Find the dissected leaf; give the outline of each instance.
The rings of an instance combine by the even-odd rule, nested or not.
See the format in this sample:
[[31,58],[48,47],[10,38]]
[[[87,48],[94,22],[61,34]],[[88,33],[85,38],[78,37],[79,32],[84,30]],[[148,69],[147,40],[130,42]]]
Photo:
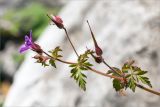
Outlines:
[[88,70],[88,68],[81,66],[80,69],[83,70]]
[[127,78],[128,78],[132,75],[130,74],[128,74],[124,77]]
[[[115,70],[114,71],[110,70],[114,73],[111,75],[120,76],[122,75],[122,72],[119,68],[115,67],[111,67]],[[115,73],[115,71],[116,71],[116,72]]]
[[132,64],[125,63],[122,68],[122,72],[126,73],[125,74],[125,78],[129,79],[128,80],[128,84],[127,84],[130,89],[132,89],[133,93],[134,91],[135,93],[136,83],[139,83],[141,80],[141,83],[148,85],[150,87],[152,87],[151,82],[150,84],[149,78],[144,76],[144,75],[148,72],[143,70],[139,67],[135,66],[134,67],[132,62]]
[[107,74],[111,74],[115,76],[122,76],[123,73],[122,72],[119,68],[115,67],[113,67],[111,68],[115,70],[113,71],[114,70],[109,70],[108,69]]
[[36,63],[41,63],[43,65],[41,66],[47,67],[45,66],[49,66],[46,62],[50,59],[46,56],[40,55],[38,54],[36,55],[32,58],[36,59]]
[[73,80],[76,80],[77,84],[78,82],[79,87],[85,91],[86,89],[86,83],[85,79],[87,78],[85,74],[83,74],[80,68],[73,68],[71,71],[71,77],[75,79]]
[[93,52],[89,50],[88,50],[86,51],[85,52],[85,53],[80,55],[78,59],[78,63],[83,63],[87,61],[89,57],[87,56],[89,55]]
[[88,66],[93,66],[91,63],[87,62],[85,62],[84,65],[90,67]]
[[47,67],[45,66],[50,66],[44,62],[40,63],[43,65],[41,66]]
[[50,55],[55,59],[50,59],[49,62],[51,65],[52,66],[56,68],[55,60],[58,58],[62,57],[63,56],[58,53],[61,51],[62,51],[58,45],[54,50],[48,52],[52,54]]
[[108,74],[110,74],[114,72],[112,70],[108,70],[107,73]]
[[58,45],[54,50],[50,51],[48,51],[52,54],[50,55],[56,59],[61,57],[63,56],[58,53],[61,51],[62,51]]
[[136,86],[136,84],[133,78],[130,78],[128,83],[128,87],[134,92],[135,92]]
[[144,71],[142,70],[138,72],[137,75],[143,75],[147,73],[149,71]]
[[56,68],[55,60],[50,59],[49,62],[52,66]]
[[76,67],[78,65],[76,64],[73,64],[69,65],[69,67]]
[[138,76],[138,77],[142,83],[147,85],[152,88],[152,86],[150,82],[148,77]]
[[125,63],[122,67],[122,72],[124,73],[128,73],[129,69],[130,71],[130,66],[126,64]]
[[113,79],[113,86],[117,92],[118,91],[119,91],[124,88],[124,86],[119,80],[115,79]]
[[134,60],[133,60],[126,62],[122,67],[122,72],[124,73],[128,73],[129,70],[131,70],[131,68],[134,62]]
[[78,58],[78,59],[77,63],[69,65],[69,67],[72,67],[71,72],[71,76],[75,81],[76,79],[77,84],[78,82],[79,87],[85,91],[86,89],[86,81],[84,80],[88,77],[83,73],[82,72],[82,71],[87,70],[88,70],[89,67],[93,65],[92,64],[88,62],[88,57],[89,59],[88,55],[92,52],[89,50],[88,50],[83,54],[81,54]]

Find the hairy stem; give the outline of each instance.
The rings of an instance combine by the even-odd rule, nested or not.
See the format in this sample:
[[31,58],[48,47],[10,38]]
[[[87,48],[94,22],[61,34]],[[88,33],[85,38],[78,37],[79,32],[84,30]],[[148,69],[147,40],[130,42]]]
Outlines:
[[45,54],[53,60],[58,60],[60,62],[67,64],[74,64],[76,63],[66,61],[59,59],[55,58],[47,53],[48,52],[43,51],[44,55]]
[[52,20],[52,18],[47,14],[46,14],[49,19]]
[[[67,38],[69,41],[73,49],[77,56],[78,58],[79,56],[71,40],[69,36],[66,28],[64,26],[63,28],[66,34]],[[48,14],[47,15],[51,20],[53,20]]]
[[139,84],[136,84],[137,87],[142,89],[153,94],[160,96],[160,92],[147,88]]
[[66,28],[65,27],[63,28],[69,41],[73,49],[77,56],[78,58],[79,56],[71,40],[69,36]]
[[104,73],[90,67],[88,67],[89,71],[90,69],[91,71],[101,75],[104,76],[116,79],[122,81],[124,79],[121,77],[115,76]]
[[[88,67],[89,70],[103,76],[113,78],[121,81],[122,80],[124,79],[121,77],[110,75],[99,71],[90,67]],[[136,86],[139,88],[151,93],[156,95],[160,96],[160,92],[147,88],[141,85],[136,83]],[[57,59],[53,57],[44,51],[42,52],[47,55],[49,57],[54,60],[56,60],[63,63],[68,64],[75,64],[77,63],[62,60],[61,59]],[[111,66],[107,64],[110,69],[113,70]]]
[[111,71],[115,73],[120,76],[123,76],[121,75],[113,68],[103,59],[103,63],[111,70],[113,70]]
[[[123,80],[123,78],[116,76],[114,76],[101,72],[90,67],[88,67],[89,71],[90,69],[91,71],[104,76],[112,78],[119,80]],[[76,63],[62,60],[57,58],[55,58],[48,54],[47,52],[43,51],[43,53],[47,55],[49,57],[54,60],[56,60],[63,63],[68,64],[76,64]]]

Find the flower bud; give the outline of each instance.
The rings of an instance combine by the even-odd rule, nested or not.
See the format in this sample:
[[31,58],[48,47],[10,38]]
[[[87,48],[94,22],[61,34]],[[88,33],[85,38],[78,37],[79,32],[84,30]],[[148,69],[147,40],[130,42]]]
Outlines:
[[103,60],[101,56],[98,56],[94,58],[97,63],[101,63]]
[[47,15],[53,22],[57,27],[61,29],[64,28],[63,21],[59,16],[50,15],[50,17],[47,13]]
[[96,56],[92,54],[90,55],[94,58],[95,62],[100,63],[104,60],[103,59],[101,56]]
[[102,49],[97,45],[95,45],[95,51],[98,56],[101,56],[103,53]]
[[45,63],[49,58],[46,56],[40,55],[38,54],[36,55],[32,58],[37,59],[37,62],[40,63]]
[[98,45],[92,30],[88,21],[87,19],[87,21],[91,34],[95,47],[95,51],[98,56],[102,56],[103,52],[102,50]]
[[42,54],[43,52],[41,48],[38,44],[34,43],[31,45],[31,49],[39,54]]

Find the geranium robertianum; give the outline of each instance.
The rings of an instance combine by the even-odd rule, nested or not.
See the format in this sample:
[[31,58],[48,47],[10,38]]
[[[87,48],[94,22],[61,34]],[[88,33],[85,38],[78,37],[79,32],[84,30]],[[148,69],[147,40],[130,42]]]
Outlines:
[[[117,91],[121,93],[122,93],[124,89],[130,88],[134,93],[136,88],[136,87],[140,88],[153,94],[159,95],[160,97],[160,92],[150,89],[140,84],[142,84],[147,85],[151,88],[152,88],[151,81],[150,83],[149,78],[144,75],[145,74],[148,72],[143,70],[140,67],[133,65],[133,62],[129,63],[130,62],[125,63],[120,69],[116,67],[113,67],[107,64],[103,58],[102,56],[103,52],[101,48],[98,45],[91,28],[88,21],[87,21],[92,37],[95,47],[95,51],[96,55],[92,54],[95,52],[91,50],[87,50],[84,54],[78,55],[69,37],[66,29],[63,25],[63,22],[60,17],[51,15],[50,17],[48,14],[48,16],[55,24],[59,28],[64,30],[78,58],[77,62],[73,62],[65,61],[61,59],[59,59],[59,57],[63,57],[57,52],[62,51],[59,47],[56,47],[54,50],[50,51],[51,55],[46,52],[42,50],[40,46],[36,44],[32,41],[32,33],[30,30],[30,34],[28,37],[26,34],[25,39],[25,43],[21,46],[20,51],[20,53],[22,53],[29,49],[30,49],[37,52],[39,54],[36,54],[33,58],[37,60],[37,63],[41,63],[43,67],[51,65],[56,68],[55,60],[66,64],[69,64],[70,67],[72,67],[71,72],[71,78],[75,79],[81,89],[86,90],[86,80],[87,76],[82,72],[85,70],[89,70],[93,72],[103,76],[112,78],[113,80],[113,88]],[[94,58],[97,63],[101,63],[102,62],[109,68],[108,72],[105,73],[97,70],[91,67],[92,65],[88,60],[90,55]],[[47,60],[49,63],[48,65],[46,62]]]
[[30,30],[30,35],[28,36],[29,35],[25,35],[25,40],[24,45],[23,43],[19,50],[20,53],[23,53],[29,49],[31,49],[39,54],[43,53],[42,52],[42,50],[40,46],[32,41],[32,30]]
[[95,51],[98,56],[101,56],[103,53],[102,49],[98,46],[97,42],[94,35],[89,23],[88,19],[87,21],[91,34],[95,47]]
[[47,15],[57,27],[61,29],[64,28],[63,21],[59,16],[55,16],[51,14],[50,17],[47,13]]

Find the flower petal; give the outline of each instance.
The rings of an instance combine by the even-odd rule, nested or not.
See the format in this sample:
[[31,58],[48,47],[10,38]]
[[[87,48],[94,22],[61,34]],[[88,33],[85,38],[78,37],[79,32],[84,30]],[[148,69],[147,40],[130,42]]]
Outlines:
[[26,34],[25,37],[25,42],[29,41],[30,39]]
[[29,38],[32,43],[32,30],[30,30],[30,33]]
[[25,45],[27,46],[31,46],[32,44],[32,42],[28,36],[26,34],[25,39]]
[[31,47],[24,45],[26,44],[24,44],[20,47],[19,52],[22,53],[29,49]]
[[62,19],[58,16],[54,16],[54,19],[59,23],[63,23]]

